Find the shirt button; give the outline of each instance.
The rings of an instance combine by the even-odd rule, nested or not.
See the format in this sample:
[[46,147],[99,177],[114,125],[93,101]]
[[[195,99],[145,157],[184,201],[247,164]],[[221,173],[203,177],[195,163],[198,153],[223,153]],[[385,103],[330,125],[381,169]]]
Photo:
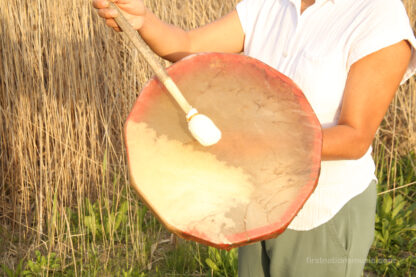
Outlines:
[[287,52],[283,52],[282,54],[284,58],[285,56],[285,59],[288,55],[288,53]]

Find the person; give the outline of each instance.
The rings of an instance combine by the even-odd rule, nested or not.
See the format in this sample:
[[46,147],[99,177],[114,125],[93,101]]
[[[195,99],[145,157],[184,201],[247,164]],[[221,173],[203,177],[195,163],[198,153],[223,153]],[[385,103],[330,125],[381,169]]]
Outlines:
[[[285,232],[276,238],[239,248],[239,276],[360,276],[373,240],[376,202],[376,185],[375,168],[371,153],[371,143],[378,128],[399,85],[412,76],[416,70],[415,39],[404,6],[400,0],[244,0],[238,3],[235,10],[218,20],[197,29],[186,31],[162,22],[144,6],[142,0],[117,0],[117,4],[134,27],[157,54],[173,62],[193,53],[208,52],[243,53],[266,63],[289,77],[301,88],[316,114],[323,128],[323,139],[321,175],[316,189]],[[117,12],[109,8],[107,0],[94,0],[93,5],[109,27],[120,30],[114,20]]]

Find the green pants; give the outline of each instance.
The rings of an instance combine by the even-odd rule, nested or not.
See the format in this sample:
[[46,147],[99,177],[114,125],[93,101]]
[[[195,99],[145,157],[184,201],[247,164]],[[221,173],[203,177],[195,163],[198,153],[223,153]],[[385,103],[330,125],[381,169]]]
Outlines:
[[239,277],[279,277],[326,276],[330,277],[347,276],[361,276],[369,250],[373,241],[376,201],[376,183],[374,180],[365,191],[352,199],[328,222],[309,231],[296,231],[288,229],[277,238],[241,247],[238,252],[239,268]]

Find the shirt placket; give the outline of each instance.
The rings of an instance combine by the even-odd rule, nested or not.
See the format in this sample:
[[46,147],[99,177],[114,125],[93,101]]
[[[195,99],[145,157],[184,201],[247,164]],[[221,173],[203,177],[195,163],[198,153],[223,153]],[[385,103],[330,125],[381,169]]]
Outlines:
[[289,0],[290,2],[291,8],[295,9],[296,13],[295,24],[294,30],[291,32],[287,32],[284,45],[283,48],[282,55],[285,59],[286,58],[288,57],[290,53],[289,53],[291,48],[290,48],[293,43],[294,38],[296,35],[298,29],[299,21],[299,12],[301,0]]
[[307,8],[302,14],[300,14],[301,4],[301,0],[296,1],[291,1],[291,3],[296,10],[296,17],[295,28],[293,32],[291,33],[288,32],[287,36],[283,50],[282,55],[285,58],[291,57],[292,53],[297,50],[296,43],[298,39],[299,33],[302,31],[305,20],[317,9],[324,4],[325,0],[317,0],[316,3]]

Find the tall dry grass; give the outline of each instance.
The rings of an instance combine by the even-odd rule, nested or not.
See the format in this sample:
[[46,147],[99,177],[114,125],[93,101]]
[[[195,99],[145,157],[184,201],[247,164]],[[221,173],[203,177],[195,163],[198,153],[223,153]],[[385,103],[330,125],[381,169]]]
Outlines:
[[[64,255],[70,255],[73,248],[82,249],[86,245],[73,245],[71,238],[75,236],[84,236],[82,232],[75,234],[71,233],[65,207],[76,207],[79,215],[85,214],[83,199],[121,197],[121,190],[128,188],[125,150],[123,146],[122,128],[129,111],[142,86],[152,74],[140,57],[120,35],[107,28],[94,12],[89,0],[56,1],[52,0],[22,1],[21,0],[2,1],[0,8],[0,223],[0,236],[4,242],[0,246],[0,262],[24,255],[29,244],[32,248],[46,247]],[[234,5],[234,1],[202,0],[177,1],[173,0],[148,0],[147,6],[166,21],[187,28],[192,28],[206,23],[228,12]],[[135,207],[133,203],[129,207],[130,214],[135,214]],[[80,215],[80,230],[85,230]]]
[[[374,155],[378,168],[383,161],[387,169],[387,187],[391,189],[395,189],[397,185],[396,181],[398,162],[399,158],[410,153],[416,153],[416,78],[414,75],[408,82],[400,87],[376,135],[374,142]],[[416,2],[413,0],[402,0],[405,6],[414,32],[416,32]],[[416,168],[416,164],[412,163],[413,168]],[[382,161],[379,157],[384,157]]]
[[[7,0],[0,5],[0,239],[0,263],[25,256],[26,250],[44,247],[63,256],[74,256],[73,249],[88,250],[84,239],[85,222],[80,219],[85,212],[84,198],[95,199],[99,197],[109,199],[123,197],[121,191],[129,189],[127,177],[126,157],[123,145],[122,130],[125,119],[141,87],[152,74],[140,57],[120,35],[107,28],[92,9],[89,0],[56,1],[51,0],[24,1],[18,0]],[[395,168],[395,157],[402,153],[416,150],[416,80],[412,79],[400,89],[377,136],[375,148],[376,154],[386,148],[391,168]],[[147,0],[147,6],[164,20],[188,29],[202,25],[228,12],[238,0],[223,1],[219,0]],[[79,215],[79,230],[70,229],[66,207],[73,207]],[[416,25],[416,4],[411,0],[405,0],[414,27]],[[138,206],[136,199],[129,199],[129,216],[133,218]],[[132,230],[131,237],[140,251],[140,232]]]

